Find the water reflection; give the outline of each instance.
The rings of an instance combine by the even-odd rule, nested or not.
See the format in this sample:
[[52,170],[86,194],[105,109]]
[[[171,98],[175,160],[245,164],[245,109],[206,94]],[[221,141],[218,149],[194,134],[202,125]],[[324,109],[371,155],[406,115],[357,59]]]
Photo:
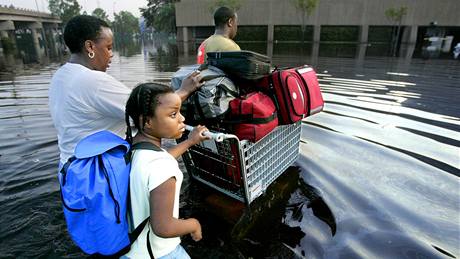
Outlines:
[[[320,192],[314,187],[304,182],[299,182],[299,189],[303,196],[307,198],[308,202],[306,205],[307,208],[311,208],[313,215],[324,222],[329,226],[331,231],[331,235],[334,236],[336,232],[337,227],[335,218],[331,210],[322,198]],[[303,217],[302,209],[305,204],[304,202],[300,202],[295,204],[295,209],[292,213],[292,219],[296,220],[301,222]]]
[[[397,54],[398,58],[389,57],[390,45],[386,43],[373,42],[368,44],[363,44],[352,42],[343,43],[331,42],[319,42],[306,41],[303,43],[291,41],[276,41],[271,43],[263,42],[248,42],[244,41],[238,43],[242,49],[247,50],[254,51],[271,57],[276,65],[275,61],[283,64],[287,64],[290,66],[304,64],[309,64],[315,66],[322,65],[318,63],[318,59],[333,58],[341,58],[348,59],[355,66],[361,68],[371,62],[373,62],[368,60],[378,60],[380,67],[383,61],[388,60],[387,65],[393,66],[398,63],[398,70],[401,65],[405,66],[406,71],[412,64],[414,60],[412,59],[416,51],[416,44],[411,44],[401,43]],[[198,46],[201,42],[193,43],[180,43],[178,49],[181,56],[190,57],[186,60],[194,60]],[[449,64],[452,61],[450,56],[446,56]],[[440,59],[433,59],[432,62],[438,62]]]
[[256,52],[266,55],[267,53],[267,46],[266,42],[238,42],[238,44],[242,50],[247,49]]
[[144,54],[149,61],[155,63],[159,72],[171,71],[175,71],[179,65],[178,53],[178,49],[177,45],[172,42],[167,38],[163,37],[164,38],[159,38],[153,42],[148,42],[144,43]]
[[280,43],[282,42],[273,44],[273,55],[278,56],[286,55],[289,56],[294,56],[298,55],[303,56],[311,56],[311,52],[313,44],[309,43],[302,44],[296,43]]
[[137,39],[129,38],[130,39],[126,39],[123,41],[118,42],[115,47],[115,51],[117,51],[118,52],[120,56],[129,57],[142,53],[142,41],[141,41]]

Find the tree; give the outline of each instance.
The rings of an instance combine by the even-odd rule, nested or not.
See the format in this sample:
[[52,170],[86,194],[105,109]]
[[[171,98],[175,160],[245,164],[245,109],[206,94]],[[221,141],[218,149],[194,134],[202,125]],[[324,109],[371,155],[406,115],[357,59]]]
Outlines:
[[113,30],[116,35],[115,39],[118,41],[125,42],[132,39],[133,35],[137,34],[140,32],[139,25],[139,20],[133,14],[128,11],[122,11],[117,14],[114,14],[114,20],[112,26]]
[[82,7],[78,4],[77,0],[49,0],[49,9],[51,12],[51,14],[58,16],[62,20],[63,24],[65,24],[73,17],[80,14],[81,8]]
[[178,0],[148,0],[147,8],[140,8],[142,15],[145,19],[146,25],[152,27],[156,30],[171,33],[175,33],[176,29],[175,16],[175,3]]
[[213,13],[218,7],[225,6],[234,10],[237,11],[241,8],[243,0],[215,0],[211,2],[209,6],[210,12]]
[[301,39],[303,45],[304,42],[304,36],[306,28],[306,22],[308,18],[312,13],[318,4],[319,0],[293,0],[294,5],[301,14],[301,30],[302,34]]
[[175,6],[172,2],[159,8],[157,13],[158,17],[154,20],[153,27],[161,31],[169,33],[174,33],[176,32],[175,11]]
[[397,26],[397,27],[396,37],[395,38],[393,33],[392,44],[392,48],[391,52],[392,56],[396,56],[396,52],[399,39],[402,21],[403,18],[407,13],[408,8],[405,6],[403,6],[399,8],[390,8],[386,10],[385,11],[385,16],[394,22]]
[[104,10],[98,7],[99,8],[94,9],[91,15],[96,17],[102,20],[103,20],[108,23],[110,22],[108,16]]

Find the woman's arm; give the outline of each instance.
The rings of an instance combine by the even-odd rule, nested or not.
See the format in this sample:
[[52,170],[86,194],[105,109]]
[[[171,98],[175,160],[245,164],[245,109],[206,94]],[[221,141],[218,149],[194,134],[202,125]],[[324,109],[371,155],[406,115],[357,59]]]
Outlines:
[[187,77],[183,80],[181,86],[176,92],[180,97],[182,101],[183,101],[188,98],[189,95],[200,88],[204,83],[200,74],[200,70],[199,72],[198,70],[193,72]]
[[198,241],[202,239],[201,226],[199,221],[194,218],[182,219],[177,219],[173,217],[173,212],[175,193],[175,185],[176,181],[174,177],[171,177],[150,192],[150,223],[156,235],[163,238],[168,238],[177,237],[190,234],[193,240]]
[[180,156],[189,148],[192,146],[201,142],[205,140],[210,138],[201,134],[208,129],[205,126],[197,125],[190,134],[187,140],[184,141],[166,150],[176,159]]

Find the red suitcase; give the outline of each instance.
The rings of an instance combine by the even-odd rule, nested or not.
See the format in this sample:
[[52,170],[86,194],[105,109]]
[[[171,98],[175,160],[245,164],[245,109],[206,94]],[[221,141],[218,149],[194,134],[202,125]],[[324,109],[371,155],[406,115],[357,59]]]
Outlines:
[[274,97],[278,112],[279,122],[280,125],[292,124],[306,117],[319,112],[323,109],[324,103],[315,71],[310,67],[306,65],[301,67],[284,69],[278,69],[272,72],[272,74],[266,77],[261,81],[259,86],[263,88],[267,91]]

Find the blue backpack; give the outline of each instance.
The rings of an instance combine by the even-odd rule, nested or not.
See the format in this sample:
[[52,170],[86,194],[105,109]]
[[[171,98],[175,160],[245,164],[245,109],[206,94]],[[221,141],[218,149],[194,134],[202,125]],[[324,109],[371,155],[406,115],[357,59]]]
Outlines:
[[82,139],[76,146],[74,155],[63,166],[58,176],[61,190],[61,198],[68,231],[73,241],[87,254],[111,255],[120,256],[128,252],[131,245],[142,231],[149,218],[145,219],[133,232],[129,233],[127,215],[129,196],[130,154],[133,149],[149,149],[157,151],[162,151],[159,147],[147,142],[138,143],[130,147],[129,143],[111,132],[104,130],[90,135]]

